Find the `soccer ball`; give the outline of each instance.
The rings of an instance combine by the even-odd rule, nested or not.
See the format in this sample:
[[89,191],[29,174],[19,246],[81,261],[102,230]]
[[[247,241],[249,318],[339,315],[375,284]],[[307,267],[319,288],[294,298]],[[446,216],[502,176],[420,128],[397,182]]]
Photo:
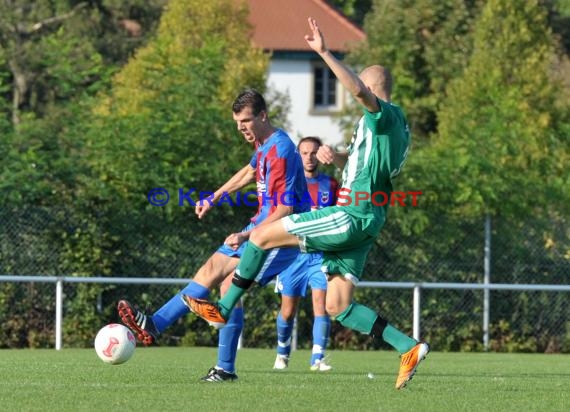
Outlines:
[[132,332],[126,327],[120,324],[113,323],[105,326],[99,330],[96,336],[94,344],[95,350],[98,356],[103,362],[115,365],[121,364],[129,360],[133,354],[136,346],[136,341]]

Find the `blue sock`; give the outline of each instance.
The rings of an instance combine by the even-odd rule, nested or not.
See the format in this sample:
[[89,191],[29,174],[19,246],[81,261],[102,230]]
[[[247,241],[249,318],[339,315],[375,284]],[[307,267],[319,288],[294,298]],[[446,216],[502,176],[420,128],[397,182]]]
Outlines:
[[285,321],[282,317],[279,311],[276,322],[277,328],[277,354],[282,355],[289,356],[291,351],[291,339],[294,323],[294,318],[289,321]]
[[317,316],[314,318],[313,329],[313,344],[311,360],[311,365],[314,364],[316,360],[320,360],[324,358],[324,354],[327,344],[330,332],[330,326],[331,324],[329,316],[325,315],[323,316]]
[[237,349],[239,338],[244,326],[244,312],[242,307],[235,307],[232,311],[230,316],[225,326],[219,331],[218,348],[218,361],[216,366],[227,372],[235,373],[235,362],[237,354]]
[[[152,319],[158,332],[160,333],[181,317],[189,313],[189,310],[183,302],[179,293],[173,297],[157,311],[152,315]],[[209,296],[209,289],[191,280],[190,282],[180,293],[196,298],[205,299]]]

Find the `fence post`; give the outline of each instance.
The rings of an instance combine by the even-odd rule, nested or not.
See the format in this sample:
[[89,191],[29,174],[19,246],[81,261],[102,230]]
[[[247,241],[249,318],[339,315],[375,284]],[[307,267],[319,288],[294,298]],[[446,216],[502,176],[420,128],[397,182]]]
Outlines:
[[292,333],[291,348],[292,351],[296,351],[298,346],[298,313],[296,313],[294,319],[294,324]]
[[61,277],[56,280],[56,289],[55,326],[55,350],[61,350],[62,346],[62,317],[63,295],[63,280]]
[[[487,287],[491,281],[491,218],[489,214],[487,214],[485,220],[485,229],[484,252],[484,283]],[[484,302],[483,303],[483,342],[484,350],[487,351],[489,347],[489,330],[490,308],[490,289],[485,287],[483,295]]]
[[[243,348],[243,338],[244,340],[243,331],[243,327],[242,330],[238,338],[237,348],[236,349],[238,350]],[[245,296],[240,297],[240,302],[243,309],[244,306],[244,302]]]
[[421,306],[421,288],[420,284],[416,284],[413,289],[413,336],[418,342],[420,339],[420,324],[421,318],[420,320]]

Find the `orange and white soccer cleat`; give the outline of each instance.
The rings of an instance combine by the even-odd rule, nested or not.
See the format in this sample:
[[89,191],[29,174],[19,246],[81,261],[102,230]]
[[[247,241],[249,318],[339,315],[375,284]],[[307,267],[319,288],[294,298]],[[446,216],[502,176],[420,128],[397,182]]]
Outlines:
[[407,352],[401,355],[399,374],[395,385],[396,389],[403,389],[413,377],[419,364],[426,357],[429,352],[429,344],[422,342],[420,342]]
[[184,303],[190,310],[203,319],[216,329],[220,329],[225,326],[227,321],[221,314],[219,309],[217,305],[204,299],[196,299],[186,295],[182,295],[182,299]]

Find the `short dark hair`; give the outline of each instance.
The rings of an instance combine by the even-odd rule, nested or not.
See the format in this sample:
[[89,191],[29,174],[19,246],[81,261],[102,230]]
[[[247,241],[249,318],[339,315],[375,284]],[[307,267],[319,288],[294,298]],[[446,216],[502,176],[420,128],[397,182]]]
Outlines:
[[263,111],[267,112],[267,108],[265,100],[261,94],[257,90],[253,89],[246,89],[239,94],[234,101],[232,108],[234,113],[239,113],[246,107],[250,107],[254,116],[258,115]]
[[302,143],[307,142],[311,142],[317,144],[319,147],[323,145],[322,141],[319,137],[313,136],[309,136],[302,138],[299,142],[297,146],[298,149]]

